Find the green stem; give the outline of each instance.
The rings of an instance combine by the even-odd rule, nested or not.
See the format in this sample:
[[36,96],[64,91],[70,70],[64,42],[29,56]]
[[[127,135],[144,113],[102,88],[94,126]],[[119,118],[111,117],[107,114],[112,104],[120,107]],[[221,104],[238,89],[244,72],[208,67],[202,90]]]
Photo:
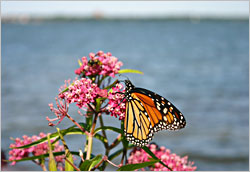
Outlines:
[[[110,150],[112,149],[120,143],[122,135],[120,133],[118,136],[110,146],[109,145],[107,149],[106,147],[105,155],[108,157]],[[105,169],[107,165],[107,161],[104,161],[102,166],[101,167],[104,172],[104,168]]]
[[89,135],[89,132],[87,131],[78,123],[67,113],[66,112],[66,116],[75,124],[77,124],[75,125],[79,127],[79,129],[80,129],[87,135]]
[[118,136],[114,141],[109,147],[109,149],[112,149],[116,146],[121,142],[121,138],[122,136],[120,133]]
[[[110,150],[110,148],[108,142],[106,143],[105,141],[104,145],[106,150],[105,151],[105,155],[108,157]],[[101,127],[105,126],[104,125],[104,123],[102,117],[102,116],[99,117]],[[106,161],[104,161],[101,167],[104,172],[104,170],[107,164]],[[107,137],[105,130],[102,129],[102,130],[103,135],[106,139]]]
[[[123,153],[121,161],[121,165],[122,164],[124,163],[124,159],[125,157],[125,162],[127,161],[127,157],[126,157],[128,145],[128,141],[126,139],[124,135],[122,135],[122,139],[123,149]],[[121,124],[121,128],[123,132],[124,130],[124,122],[122,119]]]
[[91,156],[92,148],[93,138],[94,137],[90,134],[88,138],[87,154],[86,159],[87,160],[89,160]]
[[91,131],[88,138],[88,142],[87,153],[86,160],[89,160],[91,156],[92,148],[93,140],[94,132],[98,116],[98,113],[95,113],[95,115],[92,126]]
[[[87,131],[90,132],[90,127],[92,126],[93,120],[93,114],[92,116],[93,112],[89,109],[91,108],[88,108],[87,113],[86,121],[87,127]],[[85,145],[84,152],[87,152],[88,146],[89,135],[86,135],[86,141]]]
[[[102,117],[102,116],[99,117],[101,127],[105,126],[104,125],[104,123]],[[102,129],[102,133],[105,139],[106,138],[107,140],[107,136],[105,130]],[[105,142],[104,144],[106,149],[107,150],[109,146],[108,143]],[[106,155],[108,156],[107,153]]]

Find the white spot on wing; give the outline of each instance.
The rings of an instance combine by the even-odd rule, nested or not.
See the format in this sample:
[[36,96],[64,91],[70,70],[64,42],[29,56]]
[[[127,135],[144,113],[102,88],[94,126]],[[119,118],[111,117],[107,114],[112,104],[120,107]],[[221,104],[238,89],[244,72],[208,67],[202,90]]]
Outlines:
[[167,112],[167,108],[164,108],[163,111],[164,114],[168,113]]
[[160,110],[161,110],[160,106],[157,106],[157,109]]
[[167,117],[165,116],[162,118],[166,121],[167,121]]

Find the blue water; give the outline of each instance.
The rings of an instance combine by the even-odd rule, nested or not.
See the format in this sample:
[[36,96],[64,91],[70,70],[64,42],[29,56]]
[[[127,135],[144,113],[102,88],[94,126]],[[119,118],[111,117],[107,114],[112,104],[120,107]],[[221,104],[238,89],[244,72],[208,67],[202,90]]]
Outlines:
[[[71,22],[66,21],[36,22],[26,24],[2,23],[2,71],[1,89],[2,97],[2,123],[1,144],[7,155],[8,146],[11,142],[10,137],[20,137],[24,134],[31,135],[41,132],[56,132],[55,128],[47,126],[46,116],[53,118],[53,114],[49,110],[48,103],[53,102],[59,88],[67,78],[75,78],[74,71],[78,66],[77,60],[91,52],[103,51],[110,52],[124,63],[123,68],[131,68],[143,71],[144,75],[131,74],[127,75],[136,86],[152,90],[167,98],[179,108],[187,120],[187,127],[179,131],[162,131],[156,134],[153,140],[161,146],[165,146],[181,156],[188,155],[190,160],[195,161],[198,170],[249,170],[249,113],[248,109],[249,101],[249,25],[248,21],[202,21],[194,23],[188,20],[139,20],[131,21],[127,20],[121,21],[92,20]],[[68,136],[66,140],[71,150],[78,151],[79,147],[83,150],[84,136]],[[24,162],[8,168],[14,170],[42,170],[30,162]],[[116,118],[104,115],[105,124],[119,127],[119,122]],[[100,141],[94,141],[94,150],[95,154],[104,153],[104,149]],[[79,121],[85,120],[76,113],[77,108],[70,108],[70,114]],[[62,129],[72,125],[67,118],[58,126]],[[117,136],[110,131],[109,137],[112,141]],[[110,166],[108,170],[116,170]],[[116,159],[115,163],[120,163]]]

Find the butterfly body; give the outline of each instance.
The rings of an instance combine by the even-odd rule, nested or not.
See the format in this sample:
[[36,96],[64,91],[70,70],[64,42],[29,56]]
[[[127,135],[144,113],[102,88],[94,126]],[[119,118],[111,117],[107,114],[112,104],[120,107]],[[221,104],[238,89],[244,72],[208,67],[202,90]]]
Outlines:
[[152,140],[154,133],[159,131],[163,129],[172,130],[177,130],[185,127],[186,123],[184,116],[181,113],[173,104],[163,97],[153,92],[143,88],[139,88],[134,86],[129,80],[125,80],[126,89],[125,90],[125,97],[127,101],[126,104],[126,112],[124,124],[124,129],[125,135],[127,140],[132,142],[132,144],[136,145],[141,147],[146,145]]

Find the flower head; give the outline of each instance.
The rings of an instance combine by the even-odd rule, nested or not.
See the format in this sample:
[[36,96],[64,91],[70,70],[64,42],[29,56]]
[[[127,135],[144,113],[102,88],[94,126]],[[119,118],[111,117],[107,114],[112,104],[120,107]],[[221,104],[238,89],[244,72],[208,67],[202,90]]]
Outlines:
[[123,85],[119,83],[117,83],[115,87],[112,88],[112,92],[109,92],[108,97],[109,101],[108,104],[107,109],[111,114],[111,116],[115,116],[115,117],[119,116],[119,120],[124,120],[125,118],[125,109],[126,111],[125,103],[126,99],[124,99],[124,94],[120,94],[125,92],[125,89],[123,89]]
[[[171,151],[162,146],[162,147],[159,148],[157,145],[152,143],[153,144],[148,145],[148,146],[153,153],[164,163],[170,167],[174,171],[192,171],[196,170],[197,166],[193,166],[194,162],[192,162],[188,161],[188,156],[181,157],[177,155],[174,153],[171,154]],[[134,150],[130,153],[130,157],[128,159],[128,164],[142,163],[143,162],[149,161],[149,158],[152,158],[142,149],[137,147],[133,149]],[[154,166],[149,167],[149,170],[152,171],[170,171],[168,168],[159,163],[155,163]],[[144,170],[146,169],[141,169]]]
[[75,72],[78,75],[84,74],[86,76],[101,75],[105,76],[109,76],[114,77],[118,72],[123,64],[122,62],[118,61],[119,60],[110,53],[105,53],[101,51],[100,50],[97,54],[91,53],[89,55],[90,60],[87,60],[87,57],[83,56],[81,60],[81,64],[80,68],[76,69]]
[[[18,160],[28,156],[29,154],[29,153],[33,152],[34,148],[35,147],[29,147],[31,148],[21,149],[13,149],[9,151],[9,159],[10,161],[15,160]],[[24,146],[22,145],[30,144],[32,142],[32,138],[29,137],[25,135],[24,134],[23,139],[17,138],[13,141],[15,141],[15,143],[10,144],[10,148]],[[10,164],[12,165],[14,165],[17,163],[14,161]]]
[[107,90],[103,90],[98,87],[97,84],[93,83],[92,82],[90,79],[84,78],[80,78],[82,79],[78,79],[74,80],[72,84],[68,86],[68,90],[64,92],[59,95],[60,97],[65,99],[69,104],[72,103],[76,103],[76,104],[79,108],[86,107],[87,107],[87,104],[92,103],[95,101],[95,98],[102,97],[106,97],[107,95]]
[[[37,156],[48,153],[48,142],[46,142],[39,144],[38,145],[23,149],[16,149],[14,147],[18,147],[26,145],[38,140],[44,137],[46,137],[46,134],[44,133],[40,133],[39,136],[34,135],[31,137],[24,135],[22,139],[21,138],[17,138],[13,141],[15,141],[15,143],[10,144],[10,148],[14,148],[14,149],[10,150],[9,153],[9,160],[14,162],[11,163],[11,165],[15,165],[16,163],[16,162],[12,160],[19,160],[23,158],[27,157],[31,154],[34,154],[32,155]],[[60,152],[64,150],[64,148],[61,144],[60,146],[58,141],[54,144],[54,148],[53,152]],[[56,156],[55,159],[57,162],[58,163],[63,163],[64,159],[63,160],[63,156]],[[53,142],[54,140],[55,139],[50,140]]]

